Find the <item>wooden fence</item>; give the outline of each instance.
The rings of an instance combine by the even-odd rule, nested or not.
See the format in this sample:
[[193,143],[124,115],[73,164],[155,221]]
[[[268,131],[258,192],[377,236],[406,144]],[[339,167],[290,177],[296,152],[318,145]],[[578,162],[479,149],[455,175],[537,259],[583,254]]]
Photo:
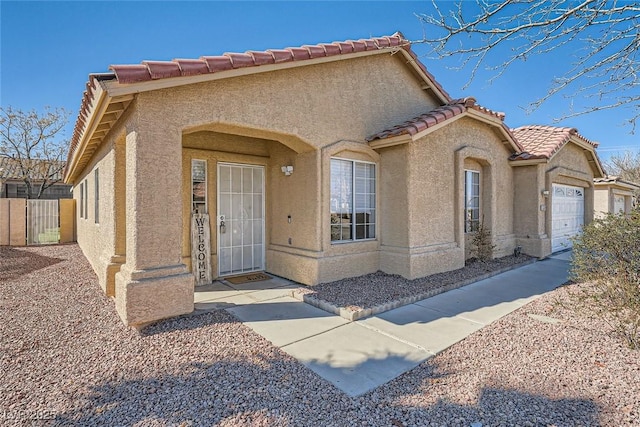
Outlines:
[[10,198],[8,199],[0,199],[0,245],[19,246],[30,244],[68,243],[76,241],[75,210],[75,199],[62,199],[58,201],[42,200],[31,200]]

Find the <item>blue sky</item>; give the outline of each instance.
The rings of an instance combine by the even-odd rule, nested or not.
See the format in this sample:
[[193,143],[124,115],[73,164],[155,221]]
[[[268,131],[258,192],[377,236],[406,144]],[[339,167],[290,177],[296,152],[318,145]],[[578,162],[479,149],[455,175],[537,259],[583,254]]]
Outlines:
[[[173,58],[195,58],[205,55],[268,49],[385,35],[400,31],[411,41],[422,38],[423,27],[415,14],[428,11],[428,3],[419,1],[401,2],[332,2],[248,2],[90,1],[60,2],[2,1],[0,5],[1,32],[0,105],[24,109],[41,109],[45,106],[65,107],[72,114],[65,136],[70,137],[88,73],[107,71],[110,64],[138,63],[143,60],[169,60]],[[506,122],[511,128],[527,124],[552,124],[553,119],[569,111],[572,100],[557,97],[532,114],[526,115],[524,108],[547,90],[553,77],[570,61],[567,51],[552,53],[545,57],[518,64],[490,85],[487,81],[491,74],[481,73],[467,89],[462,88],[469,76],[469,70],[455,71],[450,68],[456,63],[428,59],[428,47],[417,44],[413,48],[427,68],[453,97],[474,96],[482,106],[506,113]],[[599,154],[604,161],[612,154],[640,149],[640,139],[624,126],[625,110],[613,110],[566,120],[557,125],[576,127],[587,138],[600,142]]]

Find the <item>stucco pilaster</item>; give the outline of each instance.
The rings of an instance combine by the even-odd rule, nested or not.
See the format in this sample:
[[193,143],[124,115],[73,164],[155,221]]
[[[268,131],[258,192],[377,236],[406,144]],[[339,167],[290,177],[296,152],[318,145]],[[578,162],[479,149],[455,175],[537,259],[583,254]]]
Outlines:
[[551,208],[550,199],[543,192],[548,189],[545,179],[545,173],[546,163],[514,167],[514,229],[517,245],[521,247],[523,252],[531,256],[542,257],[548,255],[551,250],[551,243],[550,238],[546,231],[546,217]]
[[139,325],[160,319],[193,311],[193,278],[181,261],[182,206],[181,199],[182,186],[181,137],[180,131],[163,124],[162,116],[137,117],[134,128],[126,130],[126,206],[125,210],[126,224],[126,261],[121,270],[116,276],[116,307],[125,324]]

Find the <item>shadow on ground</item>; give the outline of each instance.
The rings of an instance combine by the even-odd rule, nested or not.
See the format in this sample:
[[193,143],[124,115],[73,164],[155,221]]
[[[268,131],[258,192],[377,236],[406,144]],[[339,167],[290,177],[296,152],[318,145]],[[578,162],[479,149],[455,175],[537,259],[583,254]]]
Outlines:
[[0,281],[8,281],[63,261],[62,259],[43,256],[31,251],[27,248],[17,248],[6,246],[0,246]]
[[[226,354],[221,350],[203,359],[188,351],[183,352],[184,362],[168,366],[156,357],[145,357],[143,353],[130,356],[144,359],[140,365],[121,367],[119,379],[90,383],[74,394],[74,407],[59,413],[52,423],[58,425],[195,425],[312,426],[330,425],[341,426],[364,425],[384,426],[405,425],[470,425],[476,421],[486,425],[555,425],[560,426],[599,425],[597,405],[589,399],[575,398],[553,399],[519,390],[483,386],[471,403],[454,402],[439,396],[432,382],[446,381],[448,375],[431,362],[422,365],[414,382],[408,381],[406,375],[385,386],[359,397],[349,397],[277,349],[243,347],[244,351]],[[233,323],[232,316],[210,313],[204,315],[175,319],[149,327],[144,333],[145,347],[160,345],[163,333],[181,330],[193,330],[202,325],[224,322]],[[247,337],[239,332],[236,340],[243,340]],[[439,384],[438,391],[442,394],[443,388]],[[220,345],[212,341],[211,346]]]

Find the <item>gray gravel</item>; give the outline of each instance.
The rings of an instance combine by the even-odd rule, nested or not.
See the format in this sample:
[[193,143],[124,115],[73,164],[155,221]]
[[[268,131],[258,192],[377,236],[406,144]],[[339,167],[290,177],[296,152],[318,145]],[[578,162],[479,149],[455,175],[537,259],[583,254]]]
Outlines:
[[316,299],[326,301],[338,307],[343,307],[355,310],[371,308],[407,297],[424,294],[428,291],[461,282],[465,282],[478,277],[530,262],[534,259],[526,255],[501,257],[484,263],[471,259],[464,268],[452,271],[435,274],[427,277],[410,280],[398,275],[392,275],[379,271],[374,273],[309,287],[301,287],[296,290],[300,293],[306,294]]
[[[559,289],[478,332],[397,379],[359,398],[349,398],[222,310],[160,322],[139,332],[124,327],[115,313],[113,301],[103,296],[91,269],[76,245],[19,249],[0,248],[0,271],[5,274],[8,256],[16,256],[26,263],[14,277],[0,276],[0,371],[0,425],[99,425],[174,426],[201,425],[242,426],[479,426],[518,425],[545,426],[640,425],[640,356],[609,337],[607,329],[598,322],[556,306],[555,301],[566,297],[567,288]],[[530,317],[531,312],[564,320],[557,324],[544,323]]]

